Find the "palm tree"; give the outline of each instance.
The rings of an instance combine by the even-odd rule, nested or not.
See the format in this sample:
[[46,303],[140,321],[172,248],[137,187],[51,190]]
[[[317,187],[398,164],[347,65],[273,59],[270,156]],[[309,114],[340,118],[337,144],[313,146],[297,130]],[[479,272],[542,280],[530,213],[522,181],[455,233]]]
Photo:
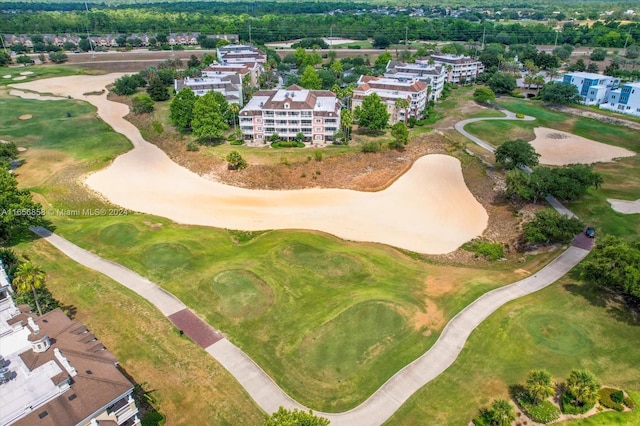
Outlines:
[[20,264],[16,270],[13,280],[13,284],[17,292],[25,292],[30,290],[33,291],[34,298],[39,315],[41,316],[42,312],[39,304],[36,289],[43,288],[46,277],[45,272],[37,266],[28,261],[27,261]]
[[533,79],[533,85],[534,83],[537,87],[537,88],[538,94],[540,90],[542,85],[544,85],[545,81],[544,76],[542,75],[536,75]]
[[567,380],[567,391],[572,397],[577,404],[582,406],[586,403],[592,403],[596,401],[598,397],[598,390],[600,385],[594,374],[587,370],[572,370]]
[[524,84],[527,85],[527,89],[530,89],[532,84],[533,84],[533,77],[530,75],[525,75],[524,78]]
[[238,113],[240,109],[238,104],[236,103],[231,103],[229,106],[229,110],[232,114],[232,118],[234,126],[234,135],[237,135],[236,118]]
[[402,109],[404,112],[404,119],[405,125],[407,122],[407,111],[406,111],[410,104],[407,100],[408,99],[397,98],[395,101],[396,120],[397,122],[397,114],[399,109]]
[[537,402],[539,402],[551,396],[555,393],[555,389],[552,383],[551,376],[546,370],[533,370],[528,375],[525,386],[532,398]]
[[492,405],[489,411],[491,415],[491,423],[500,426],[510,426],[516,418],[514,407],[507,400],[501,399],[496,399]]
[[549,81],[551,81],[559,76],[559,72],[557,68],[549,68],[547,72],[547,73],[549,77]]

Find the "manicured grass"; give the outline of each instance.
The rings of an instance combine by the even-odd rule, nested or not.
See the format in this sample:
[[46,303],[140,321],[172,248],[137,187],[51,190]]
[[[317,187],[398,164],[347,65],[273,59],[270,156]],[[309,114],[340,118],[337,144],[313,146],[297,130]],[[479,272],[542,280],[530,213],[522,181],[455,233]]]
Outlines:
[[490,120],[470,123],[465,126],[465,130],[469,132],[496,147],[507,141],[521,139],[527,141],[533,140],[536,137],[532,129],[540,125],[535,122],[531,122],[512,120]]
[[[37,65],[39,66],[18,67],[0,68],[0,77],[11,74],[12,78],[0,78],[0,86],[5,86],[9,84],[21,83],[31,81],[37,79],[59,77],[73,75],[86,72],[77,67],[66,65]],[[24,80],[12,80],[16,77],[20,77],[21,72],[32,72],[33,74],[26,75]]]
[[204,351],[189,339],[180,336],[174,326],[154,307],[139,296],[106,277],[79,265],[42,240],[20,243],[15,250],[26,254],[47,272],[47,286],[75,317],[90,329],[118,359],[121,367],[148,391],[157,402],[156,407],[167,419],[167,424],[205,424],[218,425],[241,424],[259,424],[262,418],[262,412],[226,370]]
[[[529,370],[543,368],[549,371],[557,381],[562,381],[573,368],[586,368],[594,372],[602,383],[632,391],[636,398],[639,394],[640,370],[637,363],[638,355],[637,348],[640,344],[639,324],[632,319],[621,306],[606,303],[599,293],[569,276],[548,288],[502,307],[474,331],[460,356],[448,370],[413,396],[386,424],[393,425],[416,425],[431,424],[452,425],[467,424],[478,412],[479,408],[488,406],[493,399],[508,396],[508,387],[523,382]],[[631,413],[612,413],[602,414],[583,424],[638,424],[640,414],[636,411]]]

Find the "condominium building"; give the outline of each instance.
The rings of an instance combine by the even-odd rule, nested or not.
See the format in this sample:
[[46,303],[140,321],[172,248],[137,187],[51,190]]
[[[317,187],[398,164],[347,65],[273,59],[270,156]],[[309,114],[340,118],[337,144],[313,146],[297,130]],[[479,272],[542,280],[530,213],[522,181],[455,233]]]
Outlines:
[[405,63],[397,61],[389,61],[384,74],[385,77],[392,78],[401,81],[409,81],[417,79],[427,84],[428,88],[428,96],[429,100],[436,100],[440,98],[445,82],[447,78],[447,74],[444,66],[429,63],[429,60],[423,59],[419,59],[412,63]]
[[481,62],[466,56],[449,54],[435,54],[430,56],[431,60],[436,64],[444,66],[447,73],[447,82],[459,84],[464,81],[469,82],[475,80],[479,74],[484,71],[484,66]]
[[267,60],[266,54],[260,50],[250,45],[242,45],[232,44],[216,48],[217,52],[218,62],[222,64],[243,63],[255,63],[264,64]]
[[126,426],[139,425],[138,409],[133,398],[134,385],[117,369],[117,360],[91,332],[80,322],[71,320],[58,308],[39,317],[33,314],[25,304],[17,308],[11,297],[12,291],[0,262],[0,425],[84,426],[115,425]]
[[576,86],[581,97],[583,105],[598,105],[605,102],[610,92],[618,88],[620,84],[620,79],[615,78],[594,73],[580,72],[570,72],[563,75],[561,82],[565,84],[571,84]]
[[238,73],[232,72],[227,72],[217,71],[208,73],[207,77],[192,78],[186,77],[183,79],[178,79],[174,80],[174,87],[177,92],[186,87],[190,88],[196,95],[201,96],[211,91],[220,92],[229,103],[235,103],[241,106],[243,105],[243,95],[242,78]]
[[279,90],[258,91],[239,113],[240,126],[244,139],[250,143],[265,144],[272,135],[277,134],[281,140],[294,140],[299,133],[303,134],[305,143],[320,144],[333,141],[335,134],[338,130],[340,117],[340,103],[333,92],[321,90],[308,90],[295,85]]
[[250,82],[252,86],[258,86],[258,78],[264,68],[259,63],[255,62],[221,64],[217,62],[214,62],[202,70],[202,77],[210,77],[218,75],[222,73],[235,73],[239,74],[243,81],[248,76]]
[[605,103],[599,105],[599,108],[640,117],[640,82],[625,83],[619,88],[610,91],[606,99]]
[[[414,117],[418,118],[421,112],[425,109],[427,98],[427,83],[415,79],[403,81],[385,77],[361,76],[358,82],[358,86],[353,90],[352,109],[362,105],[364,98],[374,93],[376,93],[386,105],[389,116],[389,124],[392,125],[399,121],[405,121],[410,117]],[[400,99],[407,100],[409,108],[405,109],[396,107],[396,101]]]

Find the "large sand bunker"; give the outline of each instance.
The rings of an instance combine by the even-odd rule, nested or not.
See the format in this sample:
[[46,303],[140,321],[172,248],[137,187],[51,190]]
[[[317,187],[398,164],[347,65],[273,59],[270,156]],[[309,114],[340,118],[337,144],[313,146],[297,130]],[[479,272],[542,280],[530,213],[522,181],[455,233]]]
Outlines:
[[572,164],[590,164],[598,162],[610,162],[617,158],[633,156],[636,154],[632,151],[598,142],[582,137],[553,129],[541,127],[537,127],[533,130],[537,138],[530,142],[534,148],[541,156],[539,160],[541,164],[558,166]]
[[14,87],[83,99],[95,105],[100,116],[117,131],[127,136],[134,145],[135,149],[117,158],[111,166],[88,177],[86,183],[116,204],[129,209],[167,217],[181,223],[249,230],[280,229],[308,229],[324,231],[349,240],[383,243],[423,253],[438,254],[451,252],[470,239],[482,233],[487,224],[487,213],[466,187],[458,159],[444,155],[429,155],[418,160],[409,171],[383,192],[369,193],[338,189],[310,189],[290,191],[247,190],[207,180],[174,163],[157,147],[143,140],[137,128],[122,118],[128,111],[128,106],[106,100],[106,95],[86,97],[81,94],[91,90],[99,90],[119,76],[114,74],[105,76],[81,76],[63,77],[21,84]]
[[640,214],[640,199],[633,201],[622,200],[616,199],[606,199],[611,204],[612,209],[620,213],[627,214]]

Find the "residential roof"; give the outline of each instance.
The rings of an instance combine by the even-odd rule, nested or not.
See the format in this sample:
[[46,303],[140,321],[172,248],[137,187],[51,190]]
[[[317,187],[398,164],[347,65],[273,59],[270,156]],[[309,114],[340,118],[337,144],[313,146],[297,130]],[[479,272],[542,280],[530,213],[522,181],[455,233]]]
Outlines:
[[334,93],[324,90],[308,90],[296,85],[292,85],[285,89],[261,91],[256,92],[253,97],[241,112],[241,115],[253,115],[250,111],[275,110],[312,110],[315,112],[337,113],[339,106],[337,99]]

